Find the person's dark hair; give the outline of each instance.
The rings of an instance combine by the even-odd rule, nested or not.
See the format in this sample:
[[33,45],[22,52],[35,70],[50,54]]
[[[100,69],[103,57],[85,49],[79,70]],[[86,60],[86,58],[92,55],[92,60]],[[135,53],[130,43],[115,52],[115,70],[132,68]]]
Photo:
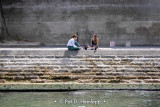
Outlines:
[[74,38],[78,36],[77,35],[73,35],[70,37]]

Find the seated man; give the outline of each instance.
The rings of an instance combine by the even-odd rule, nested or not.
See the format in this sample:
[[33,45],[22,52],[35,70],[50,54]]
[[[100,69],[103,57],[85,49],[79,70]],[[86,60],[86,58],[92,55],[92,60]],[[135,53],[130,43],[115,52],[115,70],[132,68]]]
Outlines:
[[79,43],[75,40],[77,40],[77,35],[73,35],[71,39],[69,40],[67,44],[68,50],[80,50],[81,49]]

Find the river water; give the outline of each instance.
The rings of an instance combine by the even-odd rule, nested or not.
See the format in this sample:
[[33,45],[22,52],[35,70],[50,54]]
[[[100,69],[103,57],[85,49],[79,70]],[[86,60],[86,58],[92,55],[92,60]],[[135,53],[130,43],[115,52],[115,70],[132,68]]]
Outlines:
[[127,91],[129,90],[121,91],[101,90],[84,90],[83,91],[79,91],[59,92],[0,92],[0,107],[160,107],[160,91]]

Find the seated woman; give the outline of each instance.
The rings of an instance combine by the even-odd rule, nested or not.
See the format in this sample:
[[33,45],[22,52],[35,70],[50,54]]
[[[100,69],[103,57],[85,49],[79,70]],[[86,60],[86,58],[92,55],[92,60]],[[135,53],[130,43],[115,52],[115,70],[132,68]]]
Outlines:
[[96,50],[98,48],[99,44],[99,40],[96,34],[94,34],[92,39],[91,37],[91,46],[87,45],[85,45],[85,50]]
[[94,34],[92,39],[91,37],[91,48],[95,50],[99,47],[99,40],[96,34]]
[[69,40],[67,44],[68,50],[80,50],[81,49],[79,43],[75,40],[77,40],[77,35],[73,35],[71,39]]

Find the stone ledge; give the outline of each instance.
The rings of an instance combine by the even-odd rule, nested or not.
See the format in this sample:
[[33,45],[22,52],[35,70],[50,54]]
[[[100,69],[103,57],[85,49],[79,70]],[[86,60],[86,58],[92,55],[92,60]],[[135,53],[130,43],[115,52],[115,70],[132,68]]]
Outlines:
[[43,90],[41,91],[50,90],[54,90],[52,91],[57,90],[86,90],[84,89],[89,90],[96,89],[113,90],[160,90],[160,84],[155,84],[157,83],[153,84],[112,84],[106,83],[108,84],[104,83],[73,83],[69,82],[71,83],[7,83],[3,84],[5,83],[0,83],[0,91],[5,91],[9,90],[7,91],[22,90],[34,90],[32,91],[37,90]]
[[55,58],[60,58],[65,56],[66,57],[74,57],[74,56],[78,57],[91,56],[91,57],[96,56],[95,58],[98,58],[102,56],[110,57],[113,56],[130,56],[134,57],[139,56],[160,56],[160,48],[101,48],[95,52],[92,50],[84,50],[84,49],[77,51],[70,51],[66,49],[68,48],[0,48],[0,55],[3,56],[19,56],[17,55],[29,56],[36,55],[36,56],[40,55],[44,56],[51,55],[57,57]]

